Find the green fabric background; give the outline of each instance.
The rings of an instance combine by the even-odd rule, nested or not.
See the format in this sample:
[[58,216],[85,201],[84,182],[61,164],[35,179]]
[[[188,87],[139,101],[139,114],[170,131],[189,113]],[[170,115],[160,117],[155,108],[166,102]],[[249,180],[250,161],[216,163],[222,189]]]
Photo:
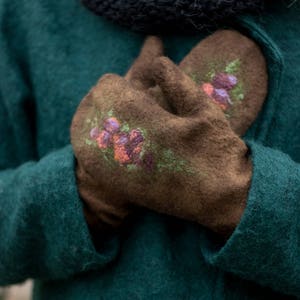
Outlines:
[[[281,1],[268,8],[268,12],[256,19],[246,18],[237,21],[236,28],[255,39],[261,45],[268,60],[270,80],[269,96],[259,117],[245,137],[252,151],[254,173],[246,210],[240,223],[228,241],[224,244],[202,226],[147,211],[140,211],[118,236],[100,237],[100,247],[96,250],[91,240],[82,212],[82,206],[77,191],[74,173],[74,157],[69,141],[69,128],[72,117],[81,99],[102,74],[109,72],[124,74],[139,52],[144,37],[113,25],[87,11],[78,0],[51,1],[47,0],[0,0],[0,235],[0,285],[20,282],[28,278],[36,278],[34,299],[198,299],[288,299],[284,294],[300,297],[300,164],[300,100],[300,32],[300,3],[289,8]],[[164,36],[167,55],[178,62],[203,37],[199,35],[190,37]]]

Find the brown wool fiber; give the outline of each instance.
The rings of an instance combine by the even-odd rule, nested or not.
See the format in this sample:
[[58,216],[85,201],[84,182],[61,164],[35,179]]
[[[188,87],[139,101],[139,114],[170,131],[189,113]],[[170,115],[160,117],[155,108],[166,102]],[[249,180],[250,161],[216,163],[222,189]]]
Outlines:
[[211,71],[211,63],[216,63],[216,69],[222,69],[226,63],[231,61],[240,60],[241,64],[240,69],[237,73],[237,76],[242,83],[244,91],[244,99],[231,111],[230,122],[232,129],[240,136],[244,134],[254,121],[262,107],[267,95],[267,86],[268,81],[266,61],[259,47],[250,39],[236,31],[232,30],[219,30],[198,44],[183,60],[180,64],[180,68],[189,74],[193,73],[197,75],[199,82],[203,81],[206,74]]
[[[135,207],[145,207],[149,209],[199,223],[225,236],[231,233],[239,221],[245,207],[252,174],[252,166],[246,145],[231,128],[231,126],[238,132],[244,131],[254,113],[250,108],[251,117],[242,116],[246,123],[234,121],[230,124],[222,110],[216,105],[182,69],[187,73],[193,68],[200,74],[204,63],[198,53],[211,59],[219,52],[208,49],[217,43],[220,47],[228,42],[242,41],[245,45],[239,47],[235,55],[239,54],[242,61],[244,54],[248,82],[256,83],[256,88],[265,89],[256,93],[249,88],[246,93],[245,102],[252,97],[261,96],[266,93],[266,83],[265,64],[258,49],[252,42],[233,31],[218,32],[202,42],[184,59],[179,68],[166,57],[162,57],[163,51],[162,43],[156,36],[147,39],[141,54],[128,73],[125,78],[112,74],[104,75],[81,103],[74,117],[71,128],[71,139],[77,161],[77,178],[79,191],[84,202],[87,219],[92,228],[104,227],[118,228]],[[99,149],[89,141],[90,129],[86,122],[95,118],[100,125],[109,117],[117,118],[119,122],[144,133],[143,150],[140,154],[140,160],[137,164],[122,163],[106,149]],[[147,153],[151,153],[151,169],[145,167]],[[265,81],[259,86],[255,77],[258,72]],[[251,101],[261,107],[263,99]],[[234,58],[233,54],[222,53],[225,57]],[[252,70],[249,65],[257,66],[258,71]],[[257,55],[250,55],[248,51],[253,51]],[[232,48],[223,46],[232,53]]]

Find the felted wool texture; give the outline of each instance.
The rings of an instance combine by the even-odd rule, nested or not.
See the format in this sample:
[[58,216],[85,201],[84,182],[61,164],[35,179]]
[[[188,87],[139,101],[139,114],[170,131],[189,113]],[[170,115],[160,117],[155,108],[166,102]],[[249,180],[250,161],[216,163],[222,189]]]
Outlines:
[[[281,1],[270,1],[267,12],[258,19],[249,18],[246,23],[248,35],[263,47],[268,60],[269,82],[269,94],[259,117],[247,132],[248,146],[253,149],[254,179],[250,192],[253,204],[247,212],[247,220],[231,236],[235,245],[243,243],[243,247],[229,247],[222,251],[229,241],[219,242],[211,233],[206,236],[213,255],[222,254],[222,263],[202,255],[207,244],[202,239],[204,228],[193,223],[146,210],[139,210],[122,230],[120,236],[111,235],[111,242],[99,234],[97,251],[91,246],[91,241],[81,209],[69,214],[69,208],[79,207],[75,182],[74,177],[74,160],[71,149],[63,149],[69,142],[69,126],[76,108],[83,97],[100,76],[108,72],[124,75],[138,55],[145,37],[120,28],[88,12],[78,1],[2,0],[0,6],[0,129],[1,136],[0,149],[1,180],[0,189],[5,191],[0,198],[0,233],[9,243],[0,243],[0,273],[1,285],[29,278],[37,268],[35,258],[48,263],[35,274],[34,299],[52,300],[113,299],[161,299],[165,300],[184,299],[298,299],[299,263],[297,242],[299,230],[297,196],[300,155],[299,116],[300,104],[294,96],[300,94],[298,52],[299,46],[299,0],[290,9]],[[202,38],[200,34],[194,37],[164,36],[166,54],[178,63]],[[9,179],[18,177],[19,167],[26,162],[40,159],[45,161],[39,168],[39,172],[25,166],[17,185]],[[35,184],[26,194],[23,183],[27,176],[34,174],[35,181],[44,181],[40,189]],[[90,254],[98,256],[95,264],[85,261]],[[67,267],[74,262],[76,275],[71,276]],[[245,30],[241,22],[234,29]],[[283,224],[288,224],[284,230],[276,230]],[[284,189],[284,185],[288,187],[284,196],[280,196]],[[59,196],[61,189],[70,191]],[[259,186],[263,186],[264,193],[259,193]],[[53,279],[64,276],[65,280]],[[48,191],[55,188],[55,194]]]
[[[227,270],[244,278],[249,278],[252,280],[258,280],[261,284],[266,286],[271,285],[274,289],[279,291],[285,289],[286,293],[290,295],[299,295],[300,291],[298,269],[294,264],[299,258],[297,238],[293,239],[294,225],[295,220],[298,220],[299,202],[299,196],[300,192],[299,185],[300,171],[299,164],[295,163],[289,156],[278,151],[250,141],[248,143],[252,150],[252,156],[254,167],[257,170],[252,179],[252,187],[249,195],[247,208],[238,227],[236,229],[236,234],[229,239],[226,244],[222,244],[217,247],[212,243],[207,233],[203,235],[204,242],[202,252],[209,261],[222,269]],[[246,251],[251,251],[255,257],[255,263],[251,259],[240,261],[233,253],[242,253]],[[261,251],[261,248],[269,248],[273,250],[269,252]],[[274,237],[278,240],[274,245]],[[261,201],[261,199],[270,199],[267,201]],[[287,249],[288,239],[290,248]],[[262,176],[266,179],[261,181]],[[274,268],[278,271],[274,273]]]
[[[96,250],[91,240],[82,212],[82,203],[77,193],[74,169],[74,157],[71,145],[47,155],[38,162],[28,162],[15,169],[1,170],[0,175],[0,197],[1,201],[0,220],[1,257],[0,262],[0,285],[6,285],[24,281],[29,278],[58,279],[64,279],[89,269],[96,269],[104,265],[111,259],[114,252],[107,252],[108,256],[101,256]],[[107,244],[115,247],[117,240],[112,240]],[[10,198],[14,201],[6,201]],[[50,249],[50,253],[44,253]]]
[[154,36],[150,36],[146,38],[146,39],[140,53],[138,57],[127,73],[125,77],[137,89],[146,90],[152,87],[156,84],[151,75],[151,70],[152,72],[151,66],[156,58],[163,56],[164,52],[164,48],[162,40],[158,37]]
[[[135,89],[128,81],[118,76],[110,74],[103,76],[79,106],[72,123],[71,138],[78,164],[77,174],[79,191],[83,199],[102,222],[118,226],[127,213],[126,207],[136,205],[152,209],[156,211],[199,223],[221,234],[230,234],[238,223],[245,205],[251,177],[251,162],[247,155],[247,148],[231,129],[223,113],[198,87],[192,80],[167,58],[162,57],[154,59],[150,72],[155,83],[160,86],[164,95],[176,114],[171,114],[158,105],[155,98],[140,90]],[[173,166],[163,162],[164,153],[172,154]],[[131,131],[121,129],[121,124],[125,124]],[[226,178],[220,186],[220,178],[224,178],[226,173]],[[114,153],[106,151],[113,148]],[[91,120],[96,120],[91,126]]]
[[[226,107],[224,112],[227,116],[233,130],[240,136],[244,135],[249,128],[254,122],[258,115],[262,107],[267,95],[268,85],[268,79],[266,61],[262,52],[257,44],[248,38],[235,31],[229,30],[220,30],[205,39],[196,46],[184,59],[179,65],[188,75],[192,76],[197,84],[201,85],[203,90],[205,85],[212,87],[215,85],[214,89],[225,93],[227,97],[231,98],[230,103],[225,103]],[[228,76],[232,76],[236,82],[234,87],[225,87]],[[223,102],[220,101],[217,103],[222,106]],[[215,97],[212,91],[211,98]]]
[[[268,79],[266,61],[263,54],[258,45],[248,38],[236,31],[230,30],[219,30],[203,40],[197,45],[192,50],[180,63],[179,67],[194,80],[197,85],[208,95],[211,100],[223,110],[233,130],[240,136],[244,135],[249,128],[254,122],[263,105],[267,95]],[[140,55],[126,76],[137,88],[145,90],[154,97],[163,108],[171,112],[174,112],[169,102],[165,99],[160,87],[154,83],[151,74],[151,67],[155,58],[163,54],[163,49],[162,40],[154,36],[150,36],[146,40]],[[228,80],[234,80],[233,84]]]
[[229,0],[231,1],[218,0],[210,1],[206,0],[196,1],[185,0],[175,2],[171,0],[164,1],[160,0],[140,0],[136,1],[126,0],[109,0],[105,1],[97,0],[82,0],[83,4],[96,14],[107,18],[113,21],[137,31],[156,33],[160,33],[168,31],[175,31],[188,32],[199,31],[210,27],[214,27],[221,21],[228,20],[239,14],[247,12],[257,12],[261,10],[263,6],[263,0],[247,1]]
[[[121,203],[115,203],[114,206],[105,203],[105,198],[109,199],[112,197],[108,193],[102,192],[107,190],[105,186],[101,186],[85,171],[80,163],[77,167],[78,188],[83,198],[89,200],[85,201],[84,210],[85,216],[90,229],[96,239],[100,232],[106,233],[113,231],[122,224],[124,225],[124,219],[135,210],[127,204],[124,208]],[[153,94],[151,90],[156,84],[153,78],[149,75],[151,71],[151,66],[155,58],[157,58],[163,55],[163,44],[160,38],[154,36],[150,36],[146,40],[138,57],[127,73],[125,77],[134,88]],[[157,93],[155,88],[155,99],[160,105],[170,111],[170,108],[162,95],[160,88]]]

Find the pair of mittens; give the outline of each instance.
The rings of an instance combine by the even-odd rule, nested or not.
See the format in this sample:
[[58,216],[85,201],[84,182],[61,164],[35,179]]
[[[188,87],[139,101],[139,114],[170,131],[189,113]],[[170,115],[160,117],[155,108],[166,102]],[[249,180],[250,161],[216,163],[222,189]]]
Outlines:
[[[127,215],[136,207],[145,207],[149,209],[199,223],[220,234],[228,235],[237,224],[244,210],[252,174],[252,166],[246,146],[236,133],[241,134],[247,129],[250,123],[243,106],[251,107],[251,115],[254,119],[264,100],[267,84],[266,67],[264,59],[259,49],[253,42],[234,31],[220,31],[203,41],[177,66],[166,57],[162,57],[163,51],[162,43],[158,38],[152,37],[148,38],[140,56],[124,78],[113,74],[104,75],[80,104],[74,116],[71,129],[71,139],[77,161],[77,178],[79,191],[86,206],[86,214],[101,223],[114,227],[120,226]],[[227,43],[234,41],[241,42],[235,54]],[[257,66],[256,73],[260,76],[247,79],[252,66]],[[216,44],[220,51],[211,49]],[[237,120],[242,115],[245,123]],[[251,104],[257,103],[254,111]],[[251,81],[255,87],[250,86]]]
[[[265,59],[258,45],[250,39],[236,31],[232,30],[220,30],[203,40],[191,50],[189,54],[182,60],[179,66],[199,87],[215,104],[221,108],[230,123],[232,128],[238,135],[242,136],[253,123],[262,107],[267,95],[268,83],[267,67]],[[147,89],[157,97],[157,101],[166,109],[176,113],[163,97],[158,86],[154,86],[154,83],[150,75],[149,69],[156,58],[164,54],[162,40],[157,37],[152,36],[147,38],[140,55],[125,77],[130,80],[135,84],[137,88]]]

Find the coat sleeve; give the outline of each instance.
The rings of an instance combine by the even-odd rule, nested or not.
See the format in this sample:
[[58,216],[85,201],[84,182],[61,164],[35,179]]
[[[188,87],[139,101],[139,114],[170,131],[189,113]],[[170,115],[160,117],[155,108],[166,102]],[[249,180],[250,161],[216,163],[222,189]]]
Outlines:
[[[0,35],[0,285],[6,285],[23,281],[28,278],[49,279],[56,279],[65,278],[81,272],[100,268],[108,263],[116,256],[119,246],[118,237],[112,236],[103,238],[103,243],[95,248],[86,224],[82,208],[82,202],[78,195],[74,167],[74,157],[71,144],[51,153],[45,157],[39,158],[36,152],[34,101],[32,96],[30,84],[30,77],[26,71],[26,60],[19,55],[13,50],[23,48],[17,47],[3,33],[10,37],[14,37],[15,33],[10,33],[9,21],[4,23],[3,0],[0,4],[0,22],[1,26]],[[98,237],[101,242],[103,237]]]
[[[84,217],[82,203],[77,190],[75,171],[75,160],[71,144],[66,146],[38,159],[35,153],[34,131],[30,121],[33,115],[28,113],[29,93],[16,67],[10,64],[11,73],[7,72],[6,77],[0,75],[0,286],[20,282],[28,278],[47,279],[57,279],[66,278],[78,273],[101,268],[114,259],[119,250],[119,238],[115,235],[97,237],[97,250],[94,245]],[[10,87],[17,86],[17,89],[6,90]],[[0,60],[0,66],[4,64]]]
[[78,273],[94,269],[98,269],[113,259],[116,254],[118,247],[117,239],[106,240],[101,250],[96,251],[90,237],[88,229],[83,215],[81,202],[77,193],[73,167],[74,163],[74,158],[71,146],[67,146],[62,149],[54,152],[45,157],[38,162],[28,162],[15,169],[4,170],[0,172],[0,285],[5,285],[22,281],[28,278],[55,279],[65,278]]
[[281,152],[250,141],[248,144],[251,150],[254,169],[251,186],[245,211],[239,224],[229,239],[224,243],[217,243],[212,233],[208,231],[204,233],[201,245],[203,254],[209,263],[224,270],[235,274],[245,279],[253,281],[261,285],[270,287],[276,291],[300,297],[300,164],[294,161],[287,155]]

